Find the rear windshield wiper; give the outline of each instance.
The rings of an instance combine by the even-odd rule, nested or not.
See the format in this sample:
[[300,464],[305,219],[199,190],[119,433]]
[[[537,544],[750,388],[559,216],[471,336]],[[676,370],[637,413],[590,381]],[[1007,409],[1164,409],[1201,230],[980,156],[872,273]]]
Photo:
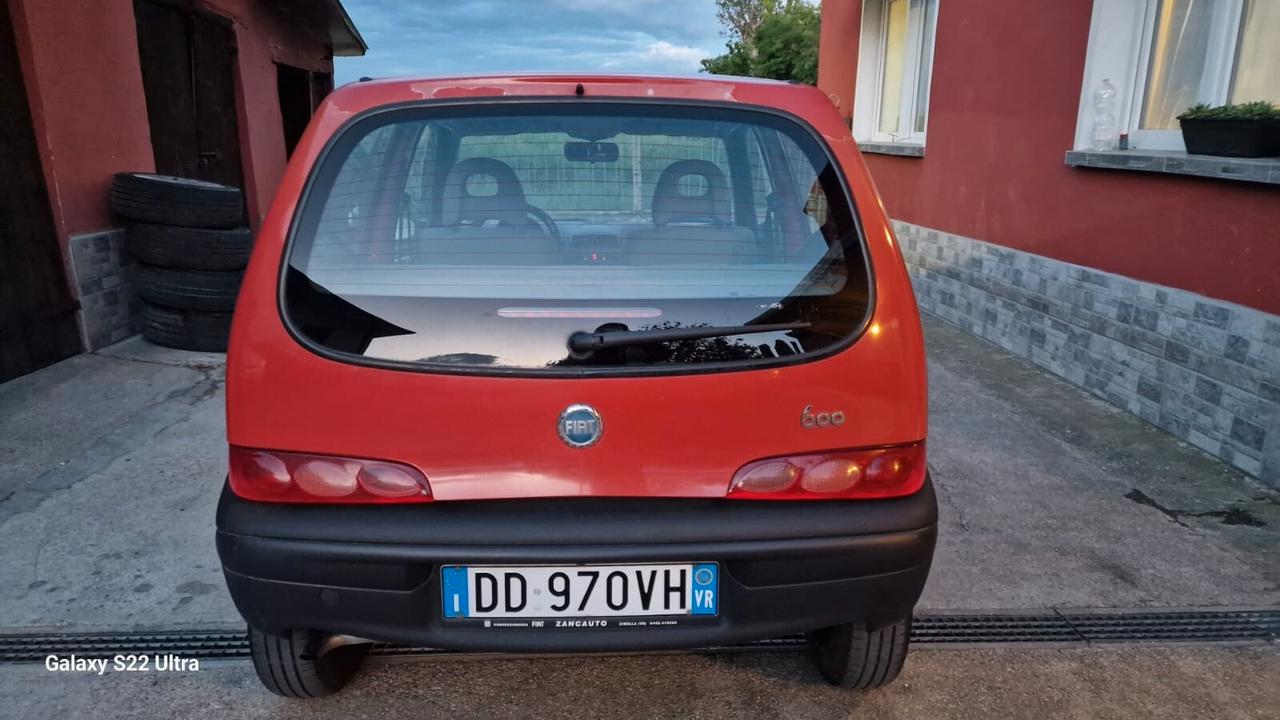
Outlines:
[[584,331],[573,332],[568,339],[568,347],[573,353],[583,354],[609,348],[671,341],[690,340],[802,329],[810,327],[810,322],[800,322],[769,324],[730,326],[715,326],[588,333]]

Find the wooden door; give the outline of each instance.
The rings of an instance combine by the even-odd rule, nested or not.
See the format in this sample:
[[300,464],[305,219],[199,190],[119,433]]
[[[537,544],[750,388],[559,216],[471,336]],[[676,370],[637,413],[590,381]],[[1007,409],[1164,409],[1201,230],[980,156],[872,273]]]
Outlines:
[[197,155],[197,178],[243,188],[240,144],[236,106],[235,75],[236,40],[232,23],[225,18],[201,13],[190,13],[188,17],[194,85]]
[[139,54],[157,172],[243,187],[243,181],[235,90],[236,39],[232,23],[225,18],[191,10],[179,1],[135,0]]
[[55,230],[13,32],[8,0],[0,0],[0,382],[78,354],[82,348],[75,312],[78,306],[72,299]]

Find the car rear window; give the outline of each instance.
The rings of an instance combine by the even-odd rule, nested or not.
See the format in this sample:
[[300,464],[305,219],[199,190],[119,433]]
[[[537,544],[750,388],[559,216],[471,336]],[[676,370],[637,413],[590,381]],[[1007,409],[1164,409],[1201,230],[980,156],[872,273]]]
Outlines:
[[838,348],[861,328],[869,307],[869,273],[849,196],[830,155],[809,129],[782,114],[731,107],[581,101],[420,106],[379,111],[347,126],[321,157],[295,221],[288,250],[283,309],[290,328],[305,341],[353,360],[402,363],[428,370],[555,373],[725,367],[789,361]]

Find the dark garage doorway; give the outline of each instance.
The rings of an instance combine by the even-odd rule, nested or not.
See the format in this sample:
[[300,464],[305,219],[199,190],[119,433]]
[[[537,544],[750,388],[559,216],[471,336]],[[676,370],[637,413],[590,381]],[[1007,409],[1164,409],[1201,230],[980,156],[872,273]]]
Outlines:
[[182,0],[134,0],[138,45],[152,144],[158,173],[211,181],[242,188],[243,182],[235,89],[236,38],[230,19],[191,10]]
[[332,74],[311,71],[277,62],[277,84],[287,157],[291,155],[305,130],[316,108],[333,87]]
[[0,0],[0,383],[81,352],[82,347],[76,316],[77,304],[72,300],[50,206],[20,64],[7,0]]

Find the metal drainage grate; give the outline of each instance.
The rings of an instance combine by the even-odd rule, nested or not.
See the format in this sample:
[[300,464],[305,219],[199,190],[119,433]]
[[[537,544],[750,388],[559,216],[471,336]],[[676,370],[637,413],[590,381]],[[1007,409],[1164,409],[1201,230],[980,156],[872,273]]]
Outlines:
[[[933,646],[980,644],[1059,644],[1197,642],[1273,642],[1280,637],[1280,610],[1167,612],[1054,612],[1039,614],[918,615],[912,624],[911,643]],[[246,635],[241,631],[171,632],[74,634],[20,634],[0,635],[0,663],[44,661],[45,656],[74,654],[84,657],[108,657],[118,654],[170,654],[203,659],[248,657],[249,651]],[[794,650],[804,645],[803,635],[791,635],[732,646],[708,647],[702,651],[726,652]],[[371,655],[390,658],[426,657],[452,654],[441,650],[378,643],[371,650]]]
[[201,659],[249,657],[249,647],[245,631],[171,632],[160,632],[138,633],[56,634],[0,635],[0,663],[42,661],[49,654],[65,655],[74,654],[85,657],[108,657],[118,654],[170,654]]
[[1116,611],[1112,612],[1064,611],[1041,615],[942,615],[917,617],[912,629],[912,641],[919,644],[1109,642],[1189,642],[1274,641],[1280,634],[1280,611],[1272,610],[1251,611],[1194,611],[1176,612]]
[[1220,612],[1148,613],[1068,614],[1064,616],[1085,640],[1092,643],[1111,642],[1166,642],[1274,640],[1280,637],[1280,611],[1254,611],[1250,612]]
[[1050,613],[1034,615],[945,615],[917,617],[913,622],[911,637],[912,642],[918,644],[1005,643],[1062,643],[1079,642],[1083,640],[1060,615]]

